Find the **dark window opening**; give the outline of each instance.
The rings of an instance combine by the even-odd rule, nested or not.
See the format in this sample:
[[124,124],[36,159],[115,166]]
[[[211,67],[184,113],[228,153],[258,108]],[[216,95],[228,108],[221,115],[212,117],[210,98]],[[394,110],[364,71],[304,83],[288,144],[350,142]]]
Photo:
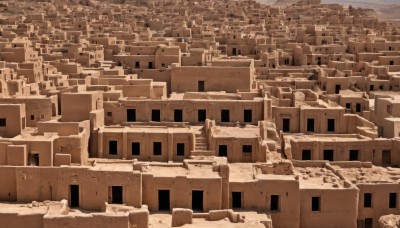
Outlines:
[[109,141],[109,155],[117,155],[118,149],[117,151],[118,146],[118,142],[116,141]]
[[113,204],[122,204],[123,202],[123,187],[121,186],[111,186],[111,201],[109,201]]
[[252,110],[244,110],[244,122],[251,123],[252,121]]
[[335,130],[335,119],[328,119],[327,122],[327,131],[330,132],[334,132]]
[[198,81],[198,92],[204,92],[205,90],[205,81]]
[[230,111],[228,110],[221,110],[221,122],[230,122],[230,115],[229,117]]
[[394,65],[394,61],[391,60],[389,64],[390,65]]
[[283,132],[290,132],[290,119],[288,118],[283,118]]
[[232,192],[232,208],[241,208],[242,206],[242,198],[241,200],[242,193],[240,192]]
[[252,145],[243,145],[242,148],[242,152],[245,153],[252,153]]
[[320,211],[320,197],[312,197],[312,211]]
[[158,190],[158,205],[159,211],[169,211],[170,209],[170,191],[168,190]]
[[160,142],[153,142],[153,155],[161,155],[162,153],[162,143]]
[[389,208],[397,208],[397,193],[389,193]]
[[236,55],[237,53],[236,48],[232,48],[232,55]]
[[136,109],[127,109],[127,121],[130,122],[135,122],[136,120]]
[[332,150],[324,150],[323,153],[323,160],[333,161],[334,159],[334,151]]
[[70,185],[70,207],[79,207],[79,185]]
[[271,195],[270,209],[271,211],[275,211],[279,210],[279,195]]
[[198,122],[205,122],[206,118],[206,110],[203,109],[199,109],[198,112]]
[[132,155],[135,156],[139,156],[140,154],[140,143],[138,142],[132,142],[131,146],[132,148]]
[[311,119],[307,119],[307,132],[314,132],[314,119],[310,118]]
[[219,156],[222,157],[227,157],[227,145],[219,145]]
[[33,115],[31,115],[30,118],[31,120],[35,120],[35,116]]
[[153,62],[149,62],[148,64],[148,68],[151,69],[153,69]]
[[161,118],[160,117],[161,114],[159,109],[153,109],[152,112],[152,121],[155,122],[160,122]]
[[135,68],[140,68],[140,63],[139,62],[135,62]]
[[356,106],[356,112],[361,112],[361,104],[357,103]]
[[364,193],[364,208],[371,208],[372,206],[372,193]]
[[374,91],[374,85],[370,85],[370,91]]
[[364,228],[373,228],[373,218],[365,218],[364,223]]
[[182,122],[183,120],[183,111],[180,109],[175,109],[174,112],[174,122]]
[[351,103],[346,103],[346,108],[347,110],[351,110]]
[[177,156],[184,156],[185,152],[185,144],[183,143],[177,143]]
[[340,85],[336,85],[335,88],[335,94],[339,94],[339,93],[341,89],[341,85],[339,84]]
[[0,118],[0,127],[6,127],[6,119],[4,118]]
[[197,211],[203,211],[203,191],[195,190],[193,190],[192,193],[192,210]]
[[311,150],[302,150],[302,160],[311,160],[312,159],[311,156],[312,158],[311,154]]
[[350,150],[349,153],[349,161],[358,161],[359,159],[359,151],[357,150]]

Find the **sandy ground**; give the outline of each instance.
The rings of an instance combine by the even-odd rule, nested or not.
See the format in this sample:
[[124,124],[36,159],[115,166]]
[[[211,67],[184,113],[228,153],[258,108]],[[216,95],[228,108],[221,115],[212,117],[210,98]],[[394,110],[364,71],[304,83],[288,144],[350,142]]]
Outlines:
[[[194,220],[193,218],[193,224],[188,224],[181,227],[186,228],[215,228],[221,227],[228,228],[264,228],[264,225],[259,222],[257,218],[255,219],[246,219],[245,223],[231,223],[228,218],[223,219],[218,221],[208,221],[204,219],[199,218],[195,218]],[[171,222],[172,218],[171,214],[163,214],[159,213],[161,214],[150,214],[149,219],[149,227],[152,228],[162,228],[171,227]]]

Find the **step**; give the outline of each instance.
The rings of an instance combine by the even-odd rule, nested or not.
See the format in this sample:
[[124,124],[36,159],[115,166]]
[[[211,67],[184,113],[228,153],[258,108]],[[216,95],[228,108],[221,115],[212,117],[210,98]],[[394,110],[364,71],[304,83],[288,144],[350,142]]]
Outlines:
[[214,156],[214,151],[204,150],[195,150],[190,152],[191,156]]

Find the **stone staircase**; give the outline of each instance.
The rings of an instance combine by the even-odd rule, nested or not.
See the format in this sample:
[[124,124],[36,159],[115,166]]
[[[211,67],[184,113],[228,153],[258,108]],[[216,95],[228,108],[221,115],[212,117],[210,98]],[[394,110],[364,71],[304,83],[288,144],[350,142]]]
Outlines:
[[195,147],[193,151],[191,151],[191,156],[213,156],[215,152],[208,150],[208,144],[206,136],[205,128],[203,127],[199,129],[198,130],[195,134]]

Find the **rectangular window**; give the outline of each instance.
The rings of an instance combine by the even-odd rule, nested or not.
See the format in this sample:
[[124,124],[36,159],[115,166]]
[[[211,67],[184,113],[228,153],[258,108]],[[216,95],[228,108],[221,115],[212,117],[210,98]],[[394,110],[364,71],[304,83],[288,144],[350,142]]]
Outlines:
[[181,109],[175,109],[174,112],[174,122],[182,122],[183,120],[183,113]]
[[183,143],[177,143],[177,156],[184,156],[185,154],[185,144]]
[[132,150],[132,155],[135,156],[139,156],[140,154],[140,143],[138,142],[132,142],[131,146]]
[[35,120],[35,116],[33,115],[31,115],[30,118],[31,120]]
[[283,132],[290,132],[290,119],[288,118],[283,118],[283,129],[282,127]]
[[327,131],[330,132],[334,132],[335,130],[335,119],[327,119]]
[[311,150],[302,150],[302,160],[311,160],[312,159],[311,156]]
[[312,197],[312,211],[320,211],[320,197]]
[[117,141],[109,141],[109,155],[117,155],[118,149],[117,151],[118,145]]
[[153,62],[148,62],[148,67],[149,69],[153,69]]
[[351,103],[346,103],[345,107],[346,107],[347,110],[351,110]]
[[389,193],[389,208],[397,208],[397,193]]
[[153,142],[153,155],[156,155],[157,156],[162,154],[162,143],[160,142]]
[[0,127],[6,127],[6,119],[4,118],[0,118]]
[[361,112],[361,105],[362,104],[358,103],[356,105],[356,112]]
[[271,195],[270,210],[273,211],[278,211],[279,209],[279,195]]
[[135,122],[136,120],[136,109],[127,109],[127,121],[130,122]]
[[357,161],[359,160],[358,156],[359,158],[359,151],[357,150],[350,150],[349,153],[349,161]]
[[230,111],[228,110],[221,110],[221,122],[230,122]]
[[203,81],[198,81],[198,92],[204,92],[205,90],[205,82]]
[[245,153],[252,153],[252,145],[243,145],[242,148],[242,152]]
[[372,206],[372,193],[364,193],[364,208],[371,208]]
[[111,194],[109,193],[111,197],[111,203],[114,204],[123,204],[123,187],[121,186],[111,186]]
[[374,85],[370,85],[370,91],[374,91]]
[[341,89],[341,85],[339,84],[340,85],[336,85],[335,88],[335,94],[339,94],[339,93]]
[[218,152],[220,157],[227,157],[227,151],[228,153],[227,149],[227,145],[219,145],[219,150]]
[[206,118],[206,110],[203,109],[199,109],[198,112],[198,122],[205,122]]
[[307,132],[314,132],[314,120],[313,118],[309,118],[308,120],[307,118]]
[[160,122],[160,118],[161,120],[160,116],[161,114],[159,109],[153,109],[152,112],[152,121],[155,122]]
[[244,122],[249,123],[253,122],[252,121],[252,110],[250,109],[246,109],[248,110],[244,110]]
[[140,68],[140,63],[139,62],[135,62],[135,68]]

